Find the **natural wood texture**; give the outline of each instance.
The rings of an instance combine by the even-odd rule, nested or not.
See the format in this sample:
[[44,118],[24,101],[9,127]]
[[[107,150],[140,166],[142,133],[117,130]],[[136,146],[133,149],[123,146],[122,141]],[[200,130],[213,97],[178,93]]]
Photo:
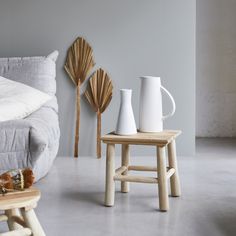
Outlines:
[[97,138],[96,148],[97,152],[97,158],[101,158],[101,113],[99,110],[97,113],[97,136],[96,134]]
[[106,135],[101,138],[104,143],[126,144],[139,145],[152,145],[162,147],[166,146],[169,143],[173,140],[179,135],[181,134],[181,131],[172,131],[164,130],[166,131],[155,133],[146,133],[138,132],[137,134],[124,136],[120,135],[117,135],[113,132],[110,133]]
[[[122,174],[123,176],[127,176],[128,172],[128,168],[130,160],[130,152],[129,145],[125,144],[123,144],[122,147],[122,166],[125,166],[126,168],[126,169]],[[121,183],[121,192],[125,193],[129,192],[129,184],[130,183],[123,181]]]
[[115,170],[115,174],[117,175],[120,175],[124,173],[127,169],[127,167],[126,166],[122,166],[120,167]]
[[74,157],[78,158],[78,149],[79,139],[80,123],[80,82],[78,82],[78,84],[76,88],[76,122],[75,135],[74,152]]
[[173,140],[168,146],[168,155],[169,167],[170,167],[175,169],[175,173],[171,176],[170,181],[171,191],[171,195],[175,197],[179,197],[181,194],[180,182],[179,177],[177,161],[176,152],[176,147],[175,140]]
[[153,171],[157,171],[157,167],[155,166],[156,167],[148,166],[136,166],[132,165],[128,167],[129,170],[138,171],[148,171],[152,172]]
[[96,70],[89,81],[87,88],[84,94],[88,102],[92,108],[97,114],[97,157],[101,159],[101,115],[105,110],[108,106],[112,98],[112,93],[113,87],[112,82],[108,75],[104,70],[100,68],[100,69]]
[[[114,206],[114,181],[121,181],[121,192],[129,192],[129,182],[158,184],[159,201],[160,211],[166,211],[169,209],[168,188],[167,180],[170,179],[171,185],[172,196],[180,196],[180,189],[176,153],[175,139],[182,131],[164,131],[159,133],[139,133],[135,135],[125,136],[115,135],[114,133],[110,133],[102,137],[103,142],[107,143],[107,152],[106,175],[106,188],[105,205],[110,206]],[[136,145],[155,145],[157,150],[157,166],[142,166],[130,165],[130,157],[129,148],[131,144]],[[122,144],[122,161],[121,166],[115,170],[114,164],[115,144]],[[157,176],[156,178],[153,177],[129,175],[128,171],[141,171],[156,172]],[[165,150],[168,146],[168,151],[169,167],[166,166],[166,159]]]
[[[128,182],[147,183],[158,183],[158,178],[148,177],[139,176],[129,175],[124,175],[128,168],[129,170],[131,169],[124,166],[123,166],[119,168],[115,171],[115,173],[114,180],[118,180],[121,181],[121,185],[122,183],[129,184],[125,182],[127,181]],[[165,168],[167,169],[166,173],[166,177],[167,179],[171,177],[175,172],[175,169],[173,168]],[[144,171],[151,171],[155,170],[157,173],[157,169],[156,167],[148,168],[148,169],[140,167],[141,168],[135,168],[131,170]],[[125,189],[121,192],[125,191],[129,192]]]
[[21,209],[21,212],[26,225],[27,225],[28,228],[30,228],[34,236],[46,236],[37,218],[33,209],[32,209],[28,211],[27,211],[23,209]]
[[73,43],[69,49],[68,48],[67,56],[64,68],[73,82],[76,86],[77,87],[76,110],[77,117],[76,118],[75,142],[74,155],[74,157],[78,157],[78,147],[79,137],[80,115],[80,86],[85,80],[88,76],[91,70],[94,66],[95,64],[93,56],[93,51],[91,47],[86,41],[86,40],[80,37],[78,37]]
[[157,184],[158,183],[158,179],[157,178],[149,177],[138,176],[126,175],[127,176],[119,175],[115,175],[114,178],[114,180],[118,180],[124,182],[129,182],[144,183],[153,183]]
[[107,145],[106,162],[106,181],[105,200],[105,205],[108,206],[113,206],[114,204],[115,186],[114,180],[113,178],[115,174],[115,145],[113,144],[109,144]]
[[13,221],[19,225],[25,228],[27,227],[25,222],[24,221],[22,217],[17,216],[13,216],[11,217],[12,221]]
[[[156,172],[158,171],[157,167],[147,166],[130,166],[129,165],[128,170],[139,171],[146,171],[151,172],[155,171]],[[169,178],[175,173],[175,169],[173,168],[168,167],[166,168],[167,174],[167,178]]]
[[172,177],[171,176],[175,173],[175,169],[173,168],[167,168],[168,170],[167,169],[166,175],[168,179]]
[[23,235],[46,236],[34,212],[33,208],[35,208],[39,199],[41,194],[39,190],[35,188],[30,188],[23,191],[10,192],[4,195],[0,195],[0,210],[5,211],[5,215],[7,216],[7,220],[10,231],[6,233],[0,234],[0,236],[7,235],[19,235],[19,236]]
[[18,224],[14,221],[14,217],[16,216],[20,216],[20,214],[19,209],[8,209],[10,210],[5,210],[5,214],[7,215],[8,219],[7,221],[8,227],[10,230],[14,230],[21,229],[22,227],[22,226]]
[[165,148],[163,148],[157,147],[157,166],[158,170],[157,174],[158,178],[159,200],[159,206],[161,211],[166,211],[169,209],[168,192],[168,188],[166,170],[166,163]]
[[10,232],[2,233],[0,233],[0,236],[32,236],[32,233],[30,229],[28,228],[24,228],[16,230]]
[[38,201],[40,198],[40,192],[38,189],[34,188],[30,188],[28,189],[23,190],[25,191],[10,192],[4,195],[0,195],[0,210],[8,210],[12,209],[21,208],[27,206],[35,205]]

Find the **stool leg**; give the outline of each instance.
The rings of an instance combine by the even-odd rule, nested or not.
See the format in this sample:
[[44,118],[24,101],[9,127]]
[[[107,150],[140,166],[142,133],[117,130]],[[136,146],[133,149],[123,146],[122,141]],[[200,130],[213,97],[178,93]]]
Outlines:
[[175,197],[177,197],[181,195],[181,192],[180,183],[178,169],[176,153],[176,147],[175,140],[173,140],[168,146],[168,153],[169,167],[175,169],[175,173],[171,176],[170,180],[171,190],[171,195]]
[[168,189],[167,180],[166,167],[166,163],[165,148],[163,147],[157,147],[157,167],[158,181],[159,199],[159,206],[161,211],[167,211],[169,208]]
[[106,177],[105,196],[105,205],[108,206],[112,206],[114,205],[115,189],[114,174],[115,176],[115,145],[113,144],[107,144],[106,157]]
[[5,213],[6,214],[8,218],[7,222],[9,230],[12,230],[10,231],[20,229],[22,228],[22,226],[18,224],[13,220],[12,219],[13,216],[21,216],[19,210],[20,209],[9,209],[11,210],[6,210]]
[[33,209],[27,210],[24,208],[22,208],[21,211],[24,221],[28,228],[30,228],[33,234],[33,236],[46,236],[42,227],[41,226]]
[[[122,166],[126,166],[128,169],[130,159],[129,146],[130,145],[124,144],[122,146]],[[129,182],[123,182],[122,180],[121,185],[121,192],[124,193],[128,193],[129,191]],[[127,169],[124,173],[123,171],[123,175],[127,175],[128,174],[128,170]]]

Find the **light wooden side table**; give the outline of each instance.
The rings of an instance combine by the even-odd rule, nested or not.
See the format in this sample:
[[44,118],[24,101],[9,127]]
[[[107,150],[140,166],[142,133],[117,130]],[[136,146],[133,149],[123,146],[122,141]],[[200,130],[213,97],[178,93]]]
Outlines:
[[40,198],[40,191],[35,188],[31,188],[24,191],[15,192],[11,192],[4,195],[0,195],[0,210],[6,212],[0,216],[0,221],[7,221],[10,232],[0,233],[0,236],[15,236],[13,235],[22,236],[46,236],[35,214],[34,209],[37,205],[37,203]]
[[[181,131],[170,131],[166,130],[166,131],[155,133],[143,133],[139,132],[135,135],[125,136],[117,135],[113,132],[102,137],[102,141],[107,144],[106,157],[106,178],[105,201],[106,206],[114,206],[115,188],[115,181],[121,181],[121,192],[129,192],[129,182],[158,184],[159,200],[159,206],[161,211],[166,211],[169,209],[168,190],[168,179],[170,179],[171,195],[178,198],[181,194],[180,184],[178,171],[176,153],[176,145],[175,140],[178,135],[180,135]],[[130,159],[129,146],[132,145],[145,145],[156,146],[157,150],[157,164],[155,167],[147,166],[138,166],[130,165]],[[122,144],[122,160],[121,167],[115,169],[115,144]],[[157,178],[129,175],[128,170],[137,171],[153,171],[157,172]],[[168,159],[169,165],[167,168],[165,149],[168,148]]]

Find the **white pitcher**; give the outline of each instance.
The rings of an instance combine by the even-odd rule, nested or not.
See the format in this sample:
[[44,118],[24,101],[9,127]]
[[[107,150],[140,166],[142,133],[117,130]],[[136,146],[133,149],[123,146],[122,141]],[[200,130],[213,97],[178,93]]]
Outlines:
[[[175,107],[175,102],[171,94],[161,85],[161,81],[160,77],[144,76],[141,79],[140,103],[139,112],[139,130],[142,132],[158,132],[163,131],[163,121],[167,118],[172,116],[175,112],[176,106]],[[172,103],[172,111],[167,115],[163,116],[162,111],[162,99],[161,90],[163,90],[169,97]]]
[[117,122],[116,129],[115,133],[119,135],[131,135],[137,133],[137,130],[134,116],[131,102],[132,90],[130,89],[120,89],[120,98],[121,98],[120,102],[120,106],[118,118]]

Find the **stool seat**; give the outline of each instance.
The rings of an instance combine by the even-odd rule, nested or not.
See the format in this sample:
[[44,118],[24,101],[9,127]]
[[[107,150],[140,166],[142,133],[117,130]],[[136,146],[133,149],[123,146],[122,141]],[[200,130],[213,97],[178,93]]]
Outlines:
[[5,212],[0,216],[0,221],[7,221],[8,225],[10,231],[4,233],[0,233],[0,236],[11,236],[15,235],[20,236],[25,236],[29,235],[38,236],[45,236],[44,231],[39,222],[34,210],[36,207],[41,195],[40,191],[36,188],[30,188],[23,191],[18,191],[10,192],[0,196],[0,210]]
[[0,210],[7,210],[11,209],[20,208],[28,206],[35,206],[40,198],[41,194],[39,190],[35,188],[32,188],[28,189],[23,190],[25,191],[10,192],[4,195],[0,195]]
[[164,130],[166,131],[149,133],[143,132],[137,132],[136,134],[130,135],[116,135],[114,131],[107,134],[102,137],[101,140],[105,143],[125,144],[142,145],[153,145],[161,147],[165,146],[182,133],[178,130]]

